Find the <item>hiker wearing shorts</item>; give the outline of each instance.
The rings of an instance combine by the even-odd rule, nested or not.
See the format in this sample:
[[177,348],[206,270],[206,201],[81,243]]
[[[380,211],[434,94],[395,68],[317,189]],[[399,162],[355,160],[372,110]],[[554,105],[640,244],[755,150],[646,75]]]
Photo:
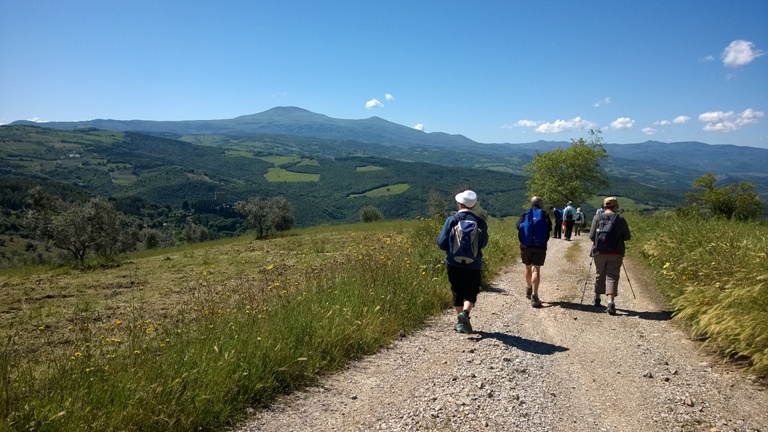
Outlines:
[[[604,294],[608,297],[607,314],[616,315],[614,298],[618,295],[618,285],[625,252],[625,241],[631,240],[631,235],[627,221],[617,213],[619,206],[616,197],[608,197],[604,199],[603,212],[596,215],[592,221],[589,237],[593,242],[592,253],[596,274],[594,289],[595,293],[592,305],[598,307],[602,306],[600,295]],[[613,245],[609,250],[598,251],[598,227],[609,219],[613,221],[612,233]]]
[[[453,304],[457,313],[457,322],[453,328],[460,333],[471,334],[470,313],[476,303],[481,284],[482,250],[488,243],[488,235],[487,222],[472,212],[477,203],[477,196],[475,192],[468,190],[454,196],[458,206],[457,213],[447,218],[438,236],[437,241],[438,246],[446,252],[446,269],[453,296]],[[477,243],[477,252],[470,263],[463,263],[455,258],[453,248],[454,227],[460,222],[465,220],[475,221],[478,230]]]
[[[552,230],[552,222],[549,215],[545,210],[542,198],[535,196],[531,200],[531,208],[521,215],[516,225],[519,233],[521,259],[526,268],[525,274],[526,288],[526,298],[530,299],[532,307],[537,308],[543,307],[538,295],[541,276],[541,268],[544,264],[546,256],[547,242],[549,238],[549,234]],[[541,236],[542,240],[525,239],[523,232],[526,229],[522,226],[534,211],[540,211],[542,222],[546,226],[542,228]],[[537,229],[533,227],[533,232]]]

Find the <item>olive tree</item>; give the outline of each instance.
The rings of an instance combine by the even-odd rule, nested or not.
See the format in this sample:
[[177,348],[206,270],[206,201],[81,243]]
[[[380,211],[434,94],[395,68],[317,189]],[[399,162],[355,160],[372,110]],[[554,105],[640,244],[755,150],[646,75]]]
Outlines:
[[760,219],[763,203],[754,191],[754,185],[749,182],[741,182],[720,187],[715,186],[717,180],[714,174],[709,173],[695,179],[692,186],[698,189],[688,194],[689,200],[709,210],[712,215],[742,221]]
[[240,201],[235,203],[235,209],[242,214],[246,216],[246,221],[249,228],[256,230],[258,238],[262,238],[269,234],[270,230],[279,231],[283,231],[291,229],[294,223],[293,207],[289,201],[281,196],[268,199],[263,199],[256,197],[252,197],[245,201]]
[[102,257],[110,256],[132,247],[132,236],[126,222],[107,199],[99,197],[92,198],[84,203],[68,203],[44,193],[38,188],[34,188],[28,195],[27,223],[39,238],[50,242],[55,246],[69,252],[76,261],[83,263],[88,253],[93,252]]
[[603,144],[600,132],[591,130],[589,141],[582,138],[571,140],[571,145],[565,149],[559,148],[536,155],[531,162],[524,166],[524,170],[530,175],[526,183],[529,196],[541,196],[546,203],[582,202],[592,197],[598,189],[608,185],[607,174],[599,163],[608,156]]

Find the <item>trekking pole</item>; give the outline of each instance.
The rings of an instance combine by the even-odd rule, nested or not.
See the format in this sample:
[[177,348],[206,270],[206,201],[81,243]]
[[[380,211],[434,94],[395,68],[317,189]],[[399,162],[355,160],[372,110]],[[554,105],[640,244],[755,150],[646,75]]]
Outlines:
[[636,299],[635,293],[632,287],[632,285],[628,275],[628,273],[624,264],[622,260],[622,266],[624,270],[626,276],[634,299]]
[[585,278],[585,281],[581,299],[579,304],[583,304],[583,301],[586,289],[587,284],[589,280],[589,275],[590,273],[593,260],[593,258],[591,258],[590,261],[587,274]]

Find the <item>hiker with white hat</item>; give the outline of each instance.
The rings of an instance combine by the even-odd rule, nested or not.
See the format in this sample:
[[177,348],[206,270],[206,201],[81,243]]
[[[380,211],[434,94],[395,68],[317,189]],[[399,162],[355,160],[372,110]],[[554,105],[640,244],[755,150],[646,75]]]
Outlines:
[[480,290],[482,262],[482,249],[488,244],[488,230],[486,221],[472,211],[477,203],[477,194],[470,190],[466,190],[454,196],[459,210],[455,214],[447,218],[437,240],[438,246],[446,252],[446,267],[453,297],[453,304],[457,313],[457,322],[454,327],[457,332],[469,334],[473,332],[470,322],[470,313],[476,302]]

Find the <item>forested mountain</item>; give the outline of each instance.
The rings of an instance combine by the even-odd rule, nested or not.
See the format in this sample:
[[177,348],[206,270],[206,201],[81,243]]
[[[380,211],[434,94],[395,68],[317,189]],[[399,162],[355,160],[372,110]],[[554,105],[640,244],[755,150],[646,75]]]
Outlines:
[[[68,130],[91,127],[111,131],[139,131],[205,145],[240,148],[251,151],[309,155],[317,157],[377,156],[392,159],[479,168],[522,174],[522,168],[536,153],[567,146],[568,142],[541,141],[521,144],[488,144],[475,142],[461,135],[452,135],[436,132],[428,133],[374,117],[358,120],[337,119],[295,107],[277,107],[260,113],[231,119],[186,121],[100,120],[44,123],[44,127]],[[689,188],[695,178],[707,172],[715,173],[723,182],[748,181],[755,183],[757,192],[763,196],[768,195],[768,179],[764,161],[768,160],[768,149],[723,145],[711,145],[695,142],[666,143],[650,141],[636,144],[606,144],[606,149],[612,157],[605,167],[612,174],[657,187],[676,189]],[[21,121],[13,124],[40,125]]]

